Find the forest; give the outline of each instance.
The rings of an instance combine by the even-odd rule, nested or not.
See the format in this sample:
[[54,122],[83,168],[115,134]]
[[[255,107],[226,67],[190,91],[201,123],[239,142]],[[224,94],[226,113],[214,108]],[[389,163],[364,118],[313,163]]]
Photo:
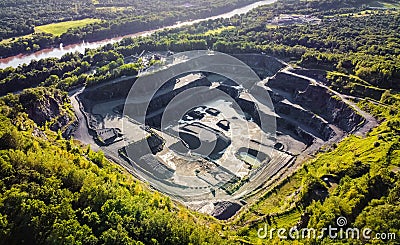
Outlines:
[[[207,1],[203,0],[199,1],[176,0],[168,1],[141,1],[135,0],[113,1],[90,1],[86,0],[60,1],[30,1],[20,0],[16,1],[2,0],[0,4],[0,57],[6,57],[22,53],[37,51],[44,48],[57,47],[62,43],[65,45],[77,43],[84,41],[93,41],[125,35],[158,28],[176,23],[176,22],[199,18],[203,18],[228,12],[238,7],[247,5],[257,0],[231,0],[227,1],[219,0]],[[60,35],[39,31],[34,28],[53,23],[62,23],[68,20],[98,19],[102,21],[81,26],[83,27],[70,28]]]
[[0,236],[2,244],[182,244],[215,244],[224,243],[215,231],[203,228],[209,221],[207,217],[194,217],[188,210],[176,204],[167,197],[150,190],[148,186],[136,180],[122,168],[108,161],[102,152],[95,152],[72,139],[66,140],[56,133],[49,130],[47,126],[39,127],[23,112],[28,98],[30,104],[38,100],[46,100],[50,96],[60,96],[66,92],[56,90],[46,94],[46,89],[38,87],[16,96],[8,96],[0,100],[0,143]]
[[[110,244],[224,244],[259,244],[266,242],[257,238],[257,231],[266,222],[273,227],[290,227],[301,224],[299,220],[307,220],[306,227],[322,228],[334,223],[338,216],[346,217],[350,226],[395,234],[397,240],[371,241],[359,241],[352,239],[334,241],[327,238],[323,240],[303,239],[302,244],[358,244],[386,242],[397,245],[400,238],[400,209],[400,45],[400,11],[395,8],[370,8],[365,1],[353,0],[340,1],[336,0],[309,1],[302,5],[300,0],[282,0],[272,5],[260,7],[244,15],[226,19],[212,20],[181,28],[157,32],[148,37],[126,38],[118,43],[107,45],[96,50],[88,50],[83,54],[68,54],[60,59],[51,58],[32,62],[15,68],[0,69],[1,118],[0,137],[0,213],[1,239],[11,245],[31,240],[37,243]],[[63,139],[60,132],[51,131],[48,124],[38,125],[28,116],[26,105],[35,100],[45,100],[52,94],[62,94],[81,86],[90,86],[124,76],[133,76],[152,64],[139,59],[131,62],[129,58],[144,51],[171,51],[176,52],[194,49],[210,49],[228,53],[262,53],[280,58],[293,65],[317,70],[330,87],[343,93],[362,99],[353,102],[377,118],[381,124],[363,137],[352,135],[337,144],[321,149],[314,159],[307,160],[300,169],[265,193],[259,200],[228,223],[190,211],[136,180],[122,169],[107,160],[102,152],[96,152],[76,141]],[[313,15],[321,20],[319,24],[311,23],[276,25],[269,21],[283,14]],[[292,244],[293,241],[283,241],[276,238],[270,244]],[[63,108],[68,115],[68,100]],[[321,191],[329,194],[324,197],[317,195]],[[397,2],[386,1],[390,6]],[[51,93],[43,92],[52,88]]]

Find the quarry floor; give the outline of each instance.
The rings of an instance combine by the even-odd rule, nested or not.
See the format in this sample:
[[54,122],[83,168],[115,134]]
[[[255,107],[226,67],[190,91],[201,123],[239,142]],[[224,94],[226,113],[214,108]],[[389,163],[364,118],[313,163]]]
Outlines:
[[[221,158],[211,162],[203,157],[194,155],[182,156],[167,149],[180,140],[172,134],[152,128],[152,130],[166,141],[166,147],[156,155],[159,161],[175,171],[173,179],[167,181],[160,179],[154,178],[147,172],[133,161],[129,162],[119,154],[119,150],[128,144],[137,141],[146,137],[146,133],[140,124],[123,116],[115,111],[116,107],[125,104],[125,98],[98,101],[87,110],[78,96],[90,91],[94,91],[111,84],[115,85],[124,80],[130,79],[134,77],[122,78],[94,87],[76,90],[70,93],[70,98],[79,124],[72,137],[90,146],[95,150],[102,150],[108,158],[122,166],[137,178],[147,183],[153,188],[170,196],[174,199],[195,210],[213,215],[217,217],[230,218],[240,207],[252,202],[262,193],[272,186],[292,173],[306,160],[312,158],[322,146],[338,142],[350,133],[362,136],[378,124],[372,116],[356,107],[349,97],[336,92],[332,90],[324,84],[310,77],[296,74],[291,67],[285,64],[284,68],[278,72],[309,81],[310,84],[317,85],[338,96],[348,105],[362,115],[365,120],[363,124],[352,132],[344,132],[335,125],[328,124],[336,134],[328,140],[323,140],[316,137],[310,146],[288,134],[280,132],[276,135],[276,140],[284,145],[284,149],[274,149],[271,142],[256,143],[262,133],[256,123],[246,120],[245,116],[236,110],[226,101],[217,99],[204,106],[217,109],[222,113],[217,117],[207,116],[199,121],[206,126],[223,131],[215,127],[216,121],[225,120],[231,122],[231,130],[225,132],[233,142],[225,151]],[[249,181],[244,181],[234,193],[230,194],[219,185],[212,181],[218,177],[207,177],[206,171],[203,176],[200,168],[204,166],[224,173],[219,178],[223,179],[227,169],[240,179],[250,175]],[[101,115],[96,128],[129,128],[121,138],[109,145],[100,145],[95,139],[93,128],[89,123],[93,115]],[[235,154],[242,146],[249,146],[267,154],[272,159],[266,164],[259,163],[254,170],[249,170],[244,161],[240,160]],[[268,89],[265,85],[265,79],[257,85],[267,93]],[[301,107],[289,100],[283,101],[293,107]],[[171,124],[171,129],[178,130],[179,123]],[[224,216],[218,216],[225,212],[229,212]],[[194,170],[200,171],[199,176]]]

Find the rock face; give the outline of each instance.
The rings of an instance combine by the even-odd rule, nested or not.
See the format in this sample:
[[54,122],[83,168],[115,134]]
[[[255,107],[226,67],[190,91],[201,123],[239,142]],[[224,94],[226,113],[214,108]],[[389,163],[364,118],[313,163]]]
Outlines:
[[236,55],[232,55],[237,58],[253,69],[257,74],[259,77],[263,79],[267,77],[272,76],[285,66],[283,63],[276,59],[276,58],[261,54],[234,54]]
[[348,104],[335,95],[325,87],[315,84],[304,78],[293,75],[289,73],[279,72],[275,76],[268,80],[266,85],[271,89],[270,95],[275,107],[275,112],[280,116],[277,119],[277,127],[278,131],[289,133],[294,138],[308,145],[312,144],[314,137],[327,141],[336,135],[332,124],[344,132],[349,133],[358,128],[365,120],[361,115]]
[[310,219],[310,214],[306,212],[302,214],[300,219],[296,225],[297,228],[300,229],[306,228]]
[[334,131],[330,128],[328,123],[322,120],[322,118],[310,111],[300,109],[302,108],[295,107],[283,102],[279,102],[275,104],[275,110],[278,114],[285,115],[291,118],[295,122],[299,124],[307,126],[310,132],[317,136],[325,141],[329,140],[334,134]]
[[313,85],[309,85],[305,90],[301,92],[297,92],[294,98],[296,102],[304,106],[309,108],[315,112],[329,122],[337,126],[341,129],[346,132],[350,132],[357,128],[365,119],[360,115],[351,107],[343,101],[330,93],[322,87]]
[[237,211],[241,208],[241,205],[235,202],[223,201],[219,202],[214,203],[214,209],[212,213],[212,217],[213,216],[220,220],[227,220],[233,216],[234,216]]
[[274,77],[268,80],[268,86],[272,88],[280,90],[282,92],[287,93],[291,96],[292,96],[297,92],[306,90],[310,83],[305,79],[300,78],[283,73],[277,73]]
[[30,89],[25,91],[19,95],[19,101],[22,105],[24,110],[28,115],[29,118],[33,120],[36,124],[40,126],[44,126],[48,121],[50,124],[50,129],[54,131],[62,130],[66,126],[70,124],[74,120],[71,112],[68,106],[69,100],[67,94],[56,89],[48,88],[36,88],[34,89]]
[[[126,98],[133,84],[135,83],[136,79],[131,78],[127,78],[124,80],[119,81],[117,85],[113,83],[111,83],[101,84],[97,86],[95,86],[96,89],[90,89],[86,91],[82,95],[80,99],[83,100],[86,98],[88,99],[87,103],[88,102],[92,101],[93,102],[109,100],[122,98]],[[89,88],[93,88],[94,87],[89,87]]]

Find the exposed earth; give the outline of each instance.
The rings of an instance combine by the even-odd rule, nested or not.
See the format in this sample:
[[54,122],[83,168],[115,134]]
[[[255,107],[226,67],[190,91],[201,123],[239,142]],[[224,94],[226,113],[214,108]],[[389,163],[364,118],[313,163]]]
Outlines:
[[[349,134],[364,134],[378,124],[373,117],[357,108],[351,99],[332,90],[321,81],[307,76],[307,70],[300,68],[295,69],[284,62],[268,56],[260,55],[240,55],[235,56],[252,68],[262,78],[256,85],[256,94],[251,94],[226,77],[202,71],[180,74],[166,82],[166,86],[157,91],[145,91],[153,94],[146,116],[145,124],[124,114],[124,105],[136,106],[144,103],[139,96],[127,101],[127,96],[137,77],[125,77],[103,84],[72,92],[70,96],[79,124],[72,136],[96,149],[101,149],[109,158],[123,166],[138,178],[149,183],[152,187],[195,210],[210,214],[220,219],[229,219],[243,206],[252,201],[253,196],[269,187],[291,172],[310,155],[315,154],[322,146],[329,145],[339,141]],[[207,88],[194,96],[210,96],[211,91],[218,90],[230,95],[230,99],[211,96],[206,103],[192,108],[182,115],[179,120],[171,120],[163,121],[163,115],[173,98],[186,91],[200,86]],[[260,114],[276,119],[276,129],[273,134],[265,134],[260,125]],[[272,100],[274,108],[260,107],[253,102],[254,97],[260,100],[269,96]]]

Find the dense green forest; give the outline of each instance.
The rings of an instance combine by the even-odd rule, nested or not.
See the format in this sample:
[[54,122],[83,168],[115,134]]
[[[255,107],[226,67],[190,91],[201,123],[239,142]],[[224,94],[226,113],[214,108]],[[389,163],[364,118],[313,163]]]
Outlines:
[[[338,0],[307,1],[293,0],[282,0],[271,6],[260,7],[245,15],[223,20],[213,20],[178,29],[161,31],[147,37],[127,38],[116,44],[110,44],[96,50],[89,50],[84,54],[68,54],[61,58],[34,61],[27,65],[0,70],[0,93],[5,96],[1,98],[0,157],[1,166],[0,219],[2,241],[17,243],[30,241],[54,243],[95,244],[117,242],[127,244],[140,241],[146,244],[184,244],[257,243],[268,242],[277,244],[294,242],[278,240],[264,241],[257,238],[257,231],[266,222],[275,227],[290,227],[297,225],[302,215],[306,214],[308,227],[322,228],[334,223],[337,216],[345,216],[351,226],[361,228],[367,227],[380,232],[396,233],[397,240],[386,240],[391,244],[398,244],[400,237],[400,198],[400,45],[400,13],[395,1],[386,1],[386,6],[372,1]],[[107,161],[101,152],[96,153],[74,141],[62,139],[61,134],[50,131],[51,124],[38,125],[29,118],[26,105],[38,99],[49,98],[51,94],[62,94],[71,89],[85,85],[89,86],[125,75],[129,76],[152,64],[137,60],[129,62],[131,56],[144,51],[182,51],[194,49],[210,49],[230,53],[263,53],[281,58],[291,64],[314,69],[331,88],[360,98],[355,103],[378,119],[381,124],[364,137],[350,136],[339,143],[325,148],[296,172],[266,193],[254,204],[229,223],[223,223],[191,212],[158,193],[151,191],[117,166]],[[275,24],[270,21],[282,14],[310,14],[320,19],[318,23]],[[372,242],[351,240],[332,241],[327,238],[322,241],[307,239],[300,241],[307,244],[330,243],[359,244]],[[64,102],[63,112],[70,116],[68,101]],[[324,199],[317,194],[321,191],[329,193]],[[389,6],[385,8],[369,8],[366,2],[378,7]],[[24,90],[21,94],[5,94]],[[378,244],[383,241],[371,241]]]
[[0,39],[4,39],[33,33],[34,27],[55,22],[88,18],[97,18],[105,20],[126,19],[146,19],[148,15],[156,16],[154,13],[164,12],[175,18],[187,19],[189,17],[203,17],[218,13],[227,9],[231,9],[236,6],[250,3],[253,1],[223,1],[219,0],[211,1],[185,1],[179,0],[167,1],[148,1],[128,0],[118,1],[112,0],[102,1],[81,0],[63,1],[33,1],[19,0],[17,1],[3,0],[0,3],[1,28],[0,35]]
[[[74,0],[70,1],[33,1],[17,0],[19,1],[4,0],[0,2],[0,58],[50,47],[57,46],[61,43],[65,45],[84,41],[92,41],[130,34],[174,24],[175,22],[199,18],[203,18],[227,12],[236,8],[255,2],[255,0],[235,0],[191,1],[183,0],[161,1],[141,1],[137,0],[109,1]],[[35,27],[48,24],[73,20],[81,20],[86,18],[97,19],[101,21],[69,29],[59,36],[44,32],[35,31]]]
[[102,152],[94,152],[88,147],[83,147],[72,139],[66,141],[58,134],[47,129],[47,125],[40,127],[27,116],[25,107],[40,100],[49,100],[51,96],[62,97],[66,93],[59,90],[47,92],[45,88],[38,87],[17,95],[8,96],[0,99],[0,233],[1,244],[190,244],[214,244],[225,243],[216,232],[217,227],[211,229],[207,218],[197,215],[196,217],[184,208],[174,203],[167,197],[149,190],[147,186],[137,181],[120,167],[108,161]]

